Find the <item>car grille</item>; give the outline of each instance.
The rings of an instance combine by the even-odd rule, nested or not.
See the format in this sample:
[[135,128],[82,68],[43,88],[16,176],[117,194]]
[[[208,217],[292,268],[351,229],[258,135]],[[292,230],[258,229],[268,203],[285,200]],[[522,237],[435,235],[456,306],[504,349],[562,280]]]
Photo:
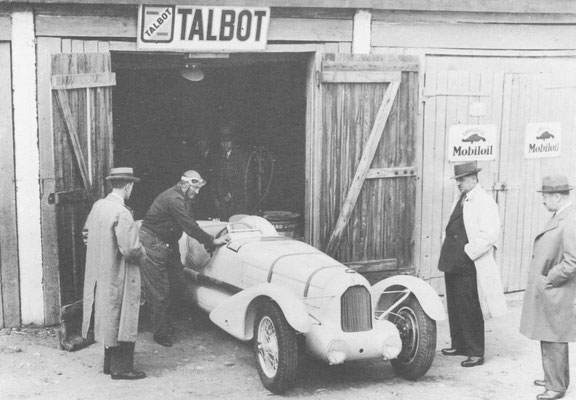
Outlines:
[[371,299],[370,292],[362,285],[349,287],[341,298],[341,324],[343,332],[357,332],[372,330],[372,322]]

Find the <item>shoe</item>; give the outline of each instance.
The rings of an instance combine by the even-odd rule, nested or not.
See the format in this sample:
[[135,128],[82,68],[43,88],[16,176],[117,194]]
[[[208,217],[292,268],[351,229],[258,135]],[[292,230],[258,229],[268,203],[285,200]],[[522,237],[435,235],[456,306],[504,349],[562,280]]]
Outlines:
[[465,355],[463,352],[457,349],[453,348],[446,348],[441,350],[441,353],[446,356],[452,356]]
[[173,344],[171,340],[168,336],[159,336],[153,335],[153,337],[154,341],[161,345],[165,347],[172,347]]
[[136,380],[146,378],[146,374],[144,372],[140,371],[136,371],[132,371],[119,373],[113,373],[111,374],[111,378],[115,380]]
[[483,365],[484,361],[484,357],[479,357],[469,356],[468,359],[467,359],[461,363],[461,366],[464,367],[472,367],[476,366]]
[[541,394],[537,395],[537,400],[552,400],[559,399],[564,397],[565,392],[560,392],[551,390],[547,390]]
[[534,380],[534,382],[533,382],[535,386],[539,386],[544,387],[546,386],[546,381],[544,380],[540,380],[536,379],[538,380]]

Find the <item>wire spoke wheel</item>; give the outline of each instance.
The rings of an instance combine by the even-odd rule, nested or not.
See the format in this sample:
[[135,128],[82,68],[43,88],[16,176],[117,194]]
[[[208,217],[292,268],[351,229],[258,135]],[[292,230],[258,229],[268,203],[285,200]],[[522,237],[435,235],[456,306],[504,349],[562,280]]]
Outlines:
[[268,377],[272,378],[276,375],[278,367],[278,341],[272,320],[268,317],[264,317],[260,321],[257,338],[258,358],[263,371]]
[[435,353],[436,345],[436,322],[425,313],[417,299],[412,294],[399,306],[398,310],[391,314],[388,318],[391,322],[395,324],[400,334],[402,342],[402,349],[397,358],[391,361],[392,366],[397,374],[409,380],[416,380],[423,376],[428,371],[432,364]]
[[279,394],[284,392],[292,387],[295,379],[297,368],[297,338],[296,333],[286,320],[279,306],[270,300],[257,305],[256,317],[254,324],[254,351],[257,363],[258,372],[263,385],[272,392]]

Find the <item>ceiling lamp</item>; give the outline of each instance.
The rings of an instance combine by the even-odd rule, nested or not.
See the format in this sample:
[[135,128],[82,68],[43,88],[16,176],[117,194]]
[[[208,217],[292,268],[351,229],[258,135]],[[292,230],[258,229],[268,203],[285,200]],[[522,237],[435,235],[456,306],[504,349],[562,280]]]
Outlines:
[[196,82],[201,81],[204,77],[204,73],[197,65],[193,64],[186,64],[184,68],[181,69],[180,73],[182,77],[190,81]]

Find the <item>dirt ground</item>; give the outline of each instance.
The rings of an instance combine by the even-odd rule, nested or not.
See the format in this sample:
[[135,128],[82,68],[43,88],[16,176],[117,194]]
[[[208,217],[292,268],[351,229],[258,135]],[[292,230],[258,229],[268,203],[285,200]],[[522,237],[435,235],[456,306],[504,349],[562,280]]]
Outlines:
[[[176,322],[175,345],[171,348],[165,348],[153,343],[150,332],[140,332],[136,348],[136,366],[148,374],[148,378],[137,381],[115,381],[102,374],[103,349],[97,344],[73,353],[59,350],[56,330],[51,328],[37,329],[5,329],[0,331],[0,399],[83,399],[136,399],[140,400],[197,399],[266,399],[273,396],[260,384],[250,346],[235,339],[219,330],[200,311],[193,310]],[[431,399],[487,400],[500,399],[534,399],[542,390],[532,386],[533,379],[542,377],[538,343],[526,339],[518,333],[522,294],[508,295],[510,313],[505,317],[487,321],[486,330],[486,362],[483,366],[467,369],[459,366],[462,357],[445,357],[440,354],[440,348],[449,347],[448,322],[438,322],[438,340],[436,357],[429,373],[417,382],[410,382],[395,376],[389,363],[379,361],[350,363],[343,366],[332,367],[304,358],[295,388],[282,397],[290,398],[339,399]],[[567,398],[576,397],[576,389],[568,389]]]

